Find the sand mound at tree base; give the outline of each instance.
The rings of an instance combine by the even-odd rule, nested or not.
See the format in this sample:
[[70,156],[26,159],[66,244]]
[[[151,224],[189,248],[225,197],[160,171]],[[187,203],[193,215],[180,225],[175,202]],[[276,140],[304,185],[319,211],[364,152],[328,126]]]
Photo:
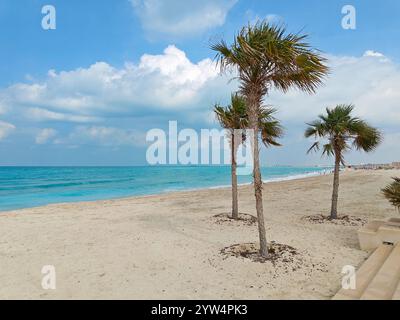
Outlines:
[[222,213],[214,216],[213,217],[217,224],[239,224],[251,226],[251,225],[255,225],[257,222],[257,218],[254,216],[249,214],[243,213],[239,213],[239,217],[237,220],[233,219],[231,214]]
[[288,245],[278,243],[271,241],[268,246],[269,252],[269,257],[267,258],[261,256],[259,252],[259,245],[254,243],[236,244],[225,248],[221,250],[221,254],[227,257],[234,257],[250,259],[254,262],[265,263],[270,263],[276,266],[282,267],[283,264],[287,269],[294,271],[300,268],[303,264],[303,259],[301,255],[298,250]]
[[302,220],[310,223],[317,224],[331,224],[343,226],[364,226],[367,222],[367,218],[345,215],[340,216],[336,219],[332,219],[328,216],[323,215],[321,214],[317,214],[319,215],[315,215],[307,216],[303,217]]

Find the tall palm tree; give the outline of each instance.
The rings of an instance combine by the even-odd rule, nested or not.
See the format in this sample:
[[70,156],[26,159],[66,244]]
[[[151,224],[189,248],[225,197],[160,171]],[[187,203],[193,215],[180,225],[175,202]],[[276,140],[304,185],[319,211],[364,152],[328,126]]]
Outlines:
[[[249,128],[255,133],[259,133],[259,124],[258,117],[263,100],[273,87],[286,93],[293,86],[312,94],[322,82],[323,78],[328,72],[324,59],[305,42],[306,35],[286,33],[285,28],[272,25],[264,21],[254,24],[243,27],[235,37],[233,43],[229,45],[223,40],[211,46],[212,50],[216,51],[216,59],[222,72],[231,71],[236,72],[240,85],[240,93],[245,96],[248,112]],[[260,245],[260,256],[268,258],[268,250],[264,220],[262,191],[263,187],[259,161],[259,149],[258,134],[254,134],[254,138],[252,142],[254,166],[254,183]]]
[[[231,105],[223,107],[218,104],[214,106],[214,111],[221,126],[229,131],[229,140],[231,148],[231,164],[232,198],[232,219],[239,220],[238,199],[237,164],[237,152],[240,145],[246,138],[244,130],[248,127],[248,118],[245,98],[237,93],[231,95]],[[276,141],[283,136],[283,129],[278,120],[274,117],[275,109],[265,106],[260,107],[259,120],[259,130],[263,144],[267,147],[272,146],[282,146]]]
[[397,208],[400,212],[400,178],[393,178],[394,181],[382,190],[383,193],[385,197],[389,200],[391,204]]
[[[330,219],[337,219],[337,209],[339,189],[339,179],[340,165],[344,163],[344,153],[353,147],[357,150],[368,152],[373,151],[380,143],[382,139],[382,135],[377,129],[372,127],[364,121],[351,115],[354,109],[354,105],[339,105],[332,109],[326,108],[326,115],[319,115],[319,119],[309,123],[305,133],[306,138],[314,136],[316,139],[321,138],[328,139],[323,145],[323,155],[335,157],[334,179],[333,186],[332,201]],[[320,150],[321,145],[320,141],[316,141],[307,152]]]

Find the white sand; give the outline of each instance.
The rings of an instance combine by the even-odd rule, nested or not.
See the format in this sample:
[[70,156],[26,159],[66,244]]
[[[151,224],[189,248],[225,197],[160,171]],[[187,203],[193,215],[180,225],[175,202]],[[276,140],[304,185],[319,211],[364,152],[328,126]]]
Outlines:
[[[294,247],[299,250],[303,264],[297,271],[291,271],[291,265],[275,267],[269,263],[262,264],[235,257],[224,258],[220,253],[222,248],[238,243],[254,242],[258,240],[257,227],[230,222],[219,225],[213,216],[230,210],[230,189],[223,189],[176,193],[164,195],[85,203],[62,204],[10,212],[0,214],[0,298],[41,298],[114,299],[118,298],[143,299],[329,299],[337,292],[341,283],[341,270],[344,265],[359,266],[367,256],[366,252],[360,251],[355,227],[333,225],[315,225],[301,220],[302,216],[329,212],[332,176],[322,176],[293,181],[272,183],[265,186],[265,210],[268,238]],[[380,194],[380,188],[389,183],[391,176],[400,176],[400,171],[359,171],[343,173],[340,192],[340,213],[365,217],[369,219],[390,217],[399,215]],[[49,292],[41,288],[42,265],[55,265],[57,278],[57,289]],[[250,185],[240,189],[240,212],[255,214],[253,193]]]

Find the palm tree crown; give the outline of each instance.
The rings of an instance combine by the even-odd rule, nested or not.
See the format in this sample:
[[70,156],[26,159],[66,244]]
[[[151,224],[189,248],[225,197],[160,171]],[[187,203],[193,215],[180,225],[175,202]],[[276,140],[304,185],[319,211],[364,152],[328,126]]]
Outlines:
[[391,204],[397,208],[400,212],[400,178],[393,178],[394,181],[389,185],[385,188],[382,191],[385,197],[389,200]]
[[[237,93],[231,95],[231,104],[225,107],[218,104],[215,105],[214,112],[221,126],[225,129],[229,130],[232,135],[234,130],[245,129],[249,128],[248,111],[246,104],[246,98]],[[283,136],[284,132],[283,128],[280,123],[275,117],[276,109],[266,106],[261,106],[259,113],[259,121],[258,126],[261,137],[261,140],[266,147],[273,146],[282,146],[277,140]],[[243,131],[242,139],[246,138]]]
[[231,95],[231,103],[228,107],[224,107],[218,104],[215,105],[214,109],[217,119],[222,127],[231,131],[238,129],[242,129],[246,127],[246,106],[245,99],[241,96],[236,93]]
[[236,37],[232,45],[228,46],[223,40],[210,47],[217,52],[216,58],[222,70],[235,69],[241,82],[241,93],[247,96],[251,92],[257,91],[260,98],[264,96],[272,86],[285,92],[294,86],[311,93],[315,91],[322,82],[324,77],[328,72],[328,68],[325,64],[325,59],[312,49],[308,43],[304,41],[308,35],[288,34],[284,27],[274,26],[266,22],[258,22],[254,26],[250,25],[243,27]]
[[[325,138],[329,140],[323,146],[323,155],[332,156],[336,155],[340,157],[340,161],[344,164],[343,152],[350,150],[353,147],[358,150],[362,150],[366,152],[373,151],[380,143],[382,139],[382,135],[377,129],[372,127],[364,121],[351,115],[354,109],[354,105],[339,105],[332,109],[326,108],[327,115],[319,115],[319,119],[310,123],[305,133],[305,137]],[[321,145],[320,141],[316,141],[308,151],[319,150]]]
[[[339,174],[340,170],[340,163],[344,164],[344,153],[353,147],[358,150],[362,150],[368,152],[372,151],[378,146],[382,139],[381,133],[376,129],[372,127],[364,121],[351,115],[354,109],[354,105],[339,105],[332,109],[326,108],[326,115],[320,115],[318,120],[308,124],[309,125],[305,132],[305,137],[323,138],[327,140],[323,145],[323,155],[334,156],[335,160],[331,212],[330,219],[337,219],[338,215]],[[321,141],[316,141],[308,151],[319,150],[321,146]]]

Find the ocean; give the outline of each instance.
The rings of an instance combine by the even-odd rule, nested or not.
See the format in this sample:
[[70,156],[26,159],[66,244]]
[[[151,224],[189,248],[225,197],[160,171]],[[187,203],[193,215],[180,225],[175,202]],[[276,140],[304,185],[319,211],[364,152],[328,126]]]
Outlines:
[[[41,206],[54,203],[74,202],[121,198],[131,196],[159,194],[168,192],[230,186],[230,166],[159,166],[155,167],[144,166],[142,167],[0,167],[0,211],[4,211]],[[262,167],[263,181],[271,181],[292,179],[321,174],[330,170],[329,168],[311,167]],[[238,176],[239,184],[251,183],[252,176]]]

